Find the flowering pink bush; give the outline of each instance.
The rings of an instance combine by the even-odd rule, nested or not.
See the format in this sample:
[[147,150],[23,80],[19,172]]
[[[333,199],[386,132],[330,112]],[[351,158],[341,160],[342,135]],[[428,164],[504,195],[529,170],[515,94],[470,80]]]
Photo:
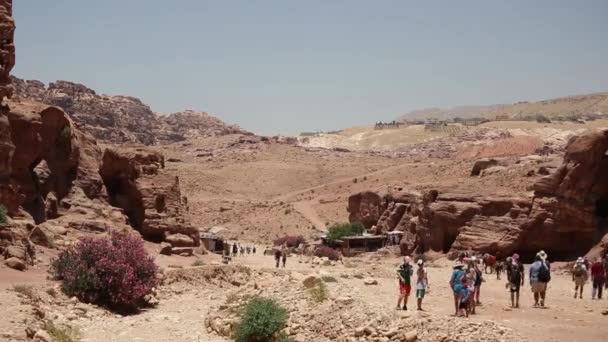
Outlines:
[[287,235],[280,238],[278,238],[273,242],[275,246],[281,246],[285,244],[289,247],[297,247],[301,244],[305,244],[306,242],[305,238],[301,235],[297,236],[289,236]]
[[125,310],[135,309],[145,296],[151,293],[152,289],[158,285],[157,273],[158,269],[153,260],[144,249],[143,240],[138,236],[131,234],[112,232],[110,238],[83,238],[60,254],[52,263],[49,271],[54,278],[61,281],[63,291],[70,296],[75,296],[83,301],[96,303],[118,309]]
[[336,250],[330,247],[326,246],[319,246],[315,251],[315,256],[320,257],[326,257],[330,259],[331,260],[335,261],[339,260],[340,256],[339,252]]

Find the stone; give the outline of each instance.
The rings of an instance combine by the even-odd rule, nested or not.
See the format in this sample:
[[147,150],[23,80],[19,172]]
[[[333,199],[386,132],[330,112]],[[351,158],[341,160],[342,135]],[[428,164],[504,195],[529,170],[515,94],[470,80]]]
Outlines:
[[355,337],[363,337],[361,336],[365,335],[365,331],[366,327],[358,327],[360,328],[356,328],[354,332]]
[[165,239],[165,241],[169,243],[174,247],[189,247],[194,246],[194,240],[189,236],[182,234],[177,233],[179,234],[174,234],[168,235]]
[[342,305],[348,305],[353,303],[354,301],[354,299],[350,297],[342,296],[344,297],[339,297],[335,299],[335,302]]
[[375,279],[371,278],[367,278],[364,280],[364,284],[367,285],[378,285],[378,281]]
[[171,249],[171,253],[176,255],[185,256],[192,256],[194,255],[194,251],[192,247],[174,247]]
[[11,268],[21,271],[25,271],[27,267],[25,263],[20,259],[13,257],[6,259],[4,263],[6,264],[5,265]]
[[38,330],[35,334],[33,338],[34,342],[53,342],[53,340],[49,334],[44,330]]
[[161,242],[160,247],[160,251],[159,253],[163,255],[168,255],[169,257],[172,253],[172,245],[166,242]]
[[417,341],[418,337],[418,334],[416,330],[413,330],[409,331],[405,334],[404,339],[405,342],[412,342]]

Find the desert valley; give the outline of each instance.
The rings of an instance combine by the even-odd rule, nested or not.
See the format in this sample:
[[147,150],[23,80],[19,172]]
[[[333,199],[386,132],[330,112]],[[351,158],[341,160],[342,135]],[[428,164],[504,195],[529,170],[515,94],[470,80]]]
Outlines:
[[[0,341],[193,341],[538,341],[605,341],[608,337],[608,298],[591,300],[591,281],[586,285],[583,299],[573,297],[572,267],[579,256],[594,261],[608,253],[608,93],[581,95],[534,102],[415,111],[386,124],[378,122],[333,132],[314,132],[293,136],[262,136],[225,122],[208,113],[191,110],[162,115],[137,98],[126,95],[103,95],[82,84],[66,81],[44,82],[22,79],[11,72],[16,60],[11,0],[0,0],[0,302],[4,314],[0,322]],[[540,250],[547,253],[552,275],[544,308],[536,307],[527,278],[521,290],[520,308],[511,307],[506,276],[485,272],[477,314],[466,318],[456,316],[449,282],[454,262],[461,254],[494,256],[501,260],[518,253],[527,271]],[[423,311],[416,311],[414,294],[409,301],[409,310],[395,310],[399,289],[396,271],[406,255],[425,262],[429,278]],[[282,308],[283,317],[267,337],[244,337],[245,313],[254,299],[266,298]],[[139,270],[125,277],[113,263],[103,275],[86,276],[98,266],[90,262],[85,270],[68,258],[75,255],[117,263],[122,252],[113,252],[111,243],[100,252],[78,251],[84,240],[92,249],[118,236],[132,244],[124,259]],[[129,277],[143,277],[138,258],[149,261],[149,284],[132,284]],[[111,281],[103,286],[104,296],[85,291],[86,285],[108,275]],[[338,227],[358,225],[366,231],[331,239]],[[285,267],[275,267],[275,252],[287,255]],[[111,291],[137,309],[124,311]]]

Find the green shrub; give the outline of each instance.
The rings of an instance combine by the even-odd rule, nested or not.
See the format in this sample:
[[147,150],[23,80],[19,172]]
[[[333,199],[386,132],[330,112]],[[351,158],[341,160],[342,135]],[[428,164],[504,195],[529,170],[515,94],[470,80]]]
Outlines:
[[358,222],[353,223],[348,223],[338,224],[333,226],[329,228],[326,239],[329,244],[334,244],[338,240],[344,237],[351,236],[356,236],[360,235],[364,232],[365,228],[363,224]]
[[7,210],[5,206],[4,205],[0,205],[0,224],[6,224],[7,222]]
[[44,328],[52,339],[53,342],[76,342],[80,341],[80,333],[78,329],[68,325],[56,325],[51,321],[46,321],[44,327]]
[[236,342],[267,342],[282,338],[277,333],[286,326],[287,320],[287,311],[278,304],[275,300],[257,297],[250,300],[243,310],[241,314],[240,322],[237,324],[234,338]]
[[70,126],[65,126],[61,131],[59,137],[59,142],[64,145],[69,145],[71,141],[72,132]]
[[200,259],[196,259],[198,260],[195,260],[192,264],[193,267],[203,266],[206,264]]

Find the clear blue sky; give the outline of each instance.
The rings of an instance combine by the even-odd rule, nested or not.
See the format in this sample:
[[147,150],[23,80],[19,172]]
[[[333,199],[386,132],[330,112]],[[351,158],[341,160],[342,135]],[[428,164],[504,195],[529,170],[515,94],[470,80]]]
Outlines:
[[62,79],[84,83],[100,93],[133,95],[140,98],[158,112],[171,112],[189,108],[208,111],[224,120],[264,134],[336,129],[390,119],[410,110],[434,106],[505,103],[608,90],[608,1],[540,1],[405,1],[337,0],[277,1],[135,0],[15,0],[17,63],[13,75],[47,82]]

